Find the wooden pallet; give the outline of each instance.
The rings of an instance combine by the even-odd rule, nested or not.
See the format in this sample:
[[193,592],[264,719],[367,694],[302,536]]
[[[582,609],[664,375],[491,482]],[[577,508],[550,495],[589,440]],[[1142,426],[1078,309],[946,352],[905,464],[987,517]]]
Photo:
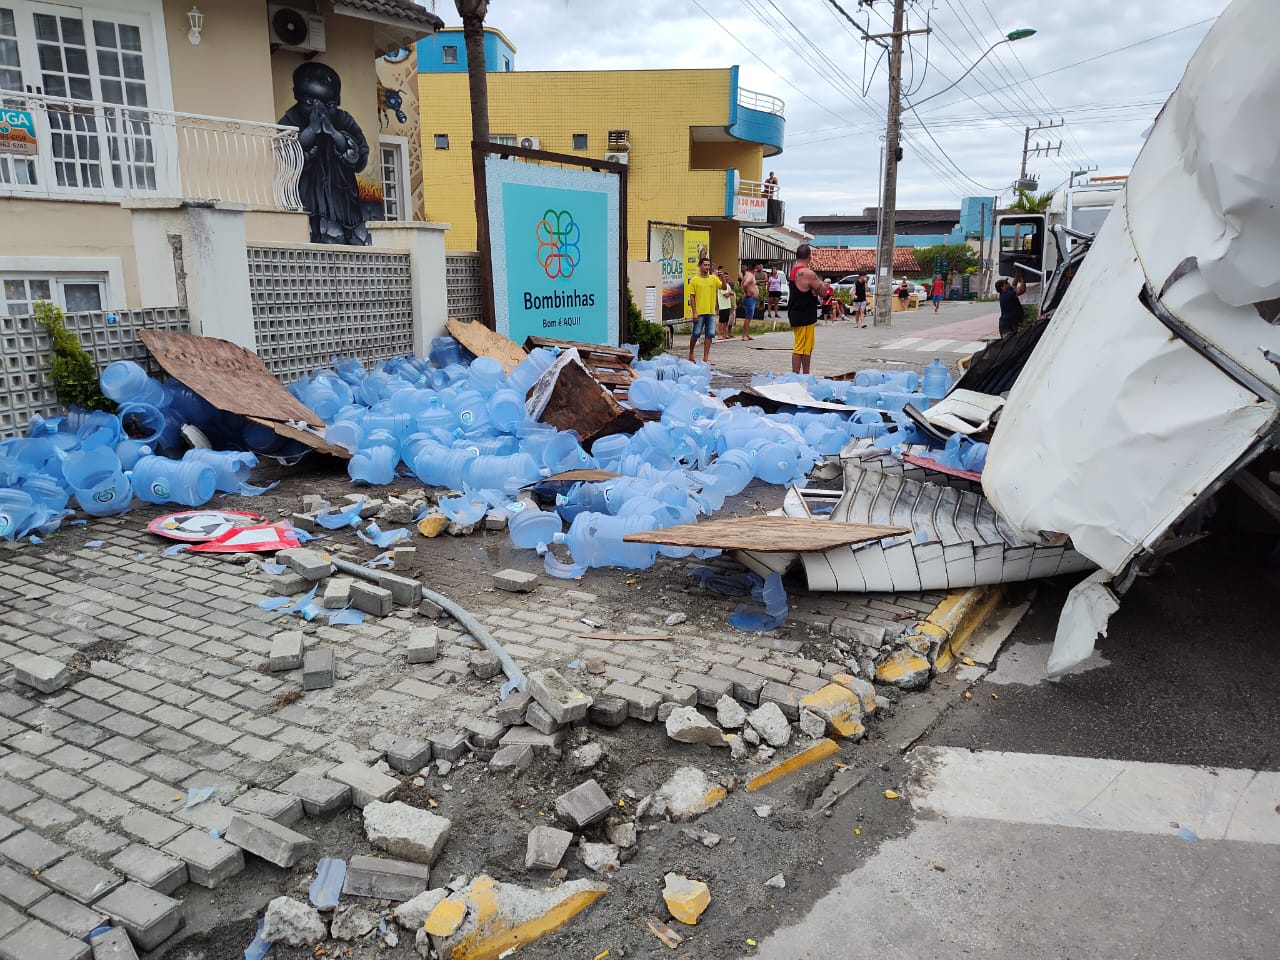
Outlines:
[[625,398],[630,385],[636,376],[632,366],[634,358],[630,350],[597,344],[550,338],[529,336],[523,345],[527,351],[538,347],[566,349],[573,348],[577,350],[582,361],[594,378],[618,397]]

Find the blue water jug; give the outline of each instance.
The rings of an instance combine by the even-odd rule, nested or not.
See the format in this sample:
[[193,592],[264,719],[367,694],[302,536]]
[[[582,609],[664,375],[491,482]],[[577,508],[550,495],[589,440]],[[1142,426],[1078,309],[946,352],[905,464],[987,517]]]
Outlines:
[[501,381],[505,380],[505,372],[501,363],[489,357],[478,357],[470,363],[468,375],[468,385],[486,397],[493,393]]
[[941,399],[951,387],[952,379],[947,366],[941,363],[940,358],[935,357],[932,363],[925,367],[922,379],[922,387],[924,395],[933,401]]
[[130,480],[124,473],[113,448],[98,447],[91,450],[80,450],[68,454],[62,465],[64,479],[71,488],[80,509],[93,516],[108,516],[122,513],[130,507],[133,494]]
[[514,430],[515,426],[527,416],[525,403],[521,393],[509,387],[502,387],[494,391],[487,401],[487,412],[490,420],[499,431],[510,432]]
[[122,433],[153,447],[159,446],[166,433],[167,425],[165,414],[160,408],[146,402],[127,402],[120,406],[117,413],[120,420]]
[[562,520],[556,513],[543,511],[521,501],[508,505],[508,531],[513,544],[519,548],[530,549],[537,547],[539,543],[546,544],[553,542],[554,536],[562,531]]
[[148,456],[139,458],[131,474],[134,493],[139,499],[152,503],[176,503],[193,507],[205,504],[216,493],[216,476],[212,467],[199,461],[180,461],[158,456]]
[[348,474],[353,481],[376,485],[390,484],[395,478],[396,470],[400,460],[398,448],[385,444],[375,444],[361,449],[348,461]]
[[258,458],[252,453],[244,451],[218,451],[206,449],[191,449],[184,454],[183,460],[203,463],[214,469],[216,490],[237,494],[244,485],[250,481],[252,469],[258,465]]
[[100,385],[103,394],[117,403],[133,402],[149,404],[153,406],[163,406],[167,398],[161,382],[151,378],[143,367],[131,360],[118,360],[108,365],[101,374]]
[[645,569],[652,566],[657,553],[656,544],[629,543],[622,540],[626,534],[654,529],[656,525],[652,517],[636,516],[620,517],[588,512],[575,517],[568,532],[555,535],[554,542],[567,544],[576,563],[589,567],[620,566],[635,569]]

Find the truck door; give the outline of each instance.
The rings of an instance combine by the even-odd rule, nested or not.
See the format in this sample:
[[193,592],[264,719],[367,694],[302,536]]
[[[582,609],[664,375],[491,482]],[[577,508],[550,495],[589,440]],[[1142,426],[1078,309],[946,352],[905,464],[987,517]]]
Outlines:
[[1028,284],[1039,283],[1045,270],[1046,217],[1041,214],[1021,214],[999,218],[997,227],[999,236],[998,275],[1010,278],[1014,277],[1018,268],[1025,268],[1024,276]]

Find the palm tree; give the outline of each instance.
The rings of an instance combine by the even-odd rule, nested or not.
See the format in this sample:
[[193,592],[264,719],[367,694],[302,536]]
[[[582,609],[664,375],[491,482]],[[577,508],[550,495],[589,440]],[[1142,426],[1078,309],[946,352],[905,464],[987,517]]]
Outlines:
[[1054,195],[1053,191],[1035,195],[1025,190],[1018,188],[1016,191],[1018,195],[1016,200],[1007,207],[1008,211],[1026,213],[1043,213],[1047,212]]
[[[462,18],[467,55],[473,144],[487,144],[489,140],[489,126],[486,67],[484,49],[484,19],[487,13],[488,0],[455,0],[456,10]],[[477,153],[473,145],[473,190],[477,237],[477,243],[483,255],[487,253],[488,239],[487,198],[483,156]],[[491,276],[488,256],[481,255],[481,284],[485,323],[492,328],[495,324]]]

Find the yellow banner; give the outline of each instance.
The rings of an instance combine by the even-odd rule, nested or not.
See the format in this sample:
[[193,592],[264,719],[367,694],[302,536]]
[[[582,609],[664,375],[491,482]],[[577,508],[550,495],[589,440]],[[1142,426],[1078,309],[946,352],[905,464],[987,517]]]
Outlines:
[[[698,264],[701,259],[709,256],[709,231],[699,230],[686,230],[684,236],[684,252],[685,256],[684,277],[686,284],[691,277],[698,275]],[[691,321],[693,317],[688,304],[688,296],[686,292],[683,296],[684,304],[684,318]]]

